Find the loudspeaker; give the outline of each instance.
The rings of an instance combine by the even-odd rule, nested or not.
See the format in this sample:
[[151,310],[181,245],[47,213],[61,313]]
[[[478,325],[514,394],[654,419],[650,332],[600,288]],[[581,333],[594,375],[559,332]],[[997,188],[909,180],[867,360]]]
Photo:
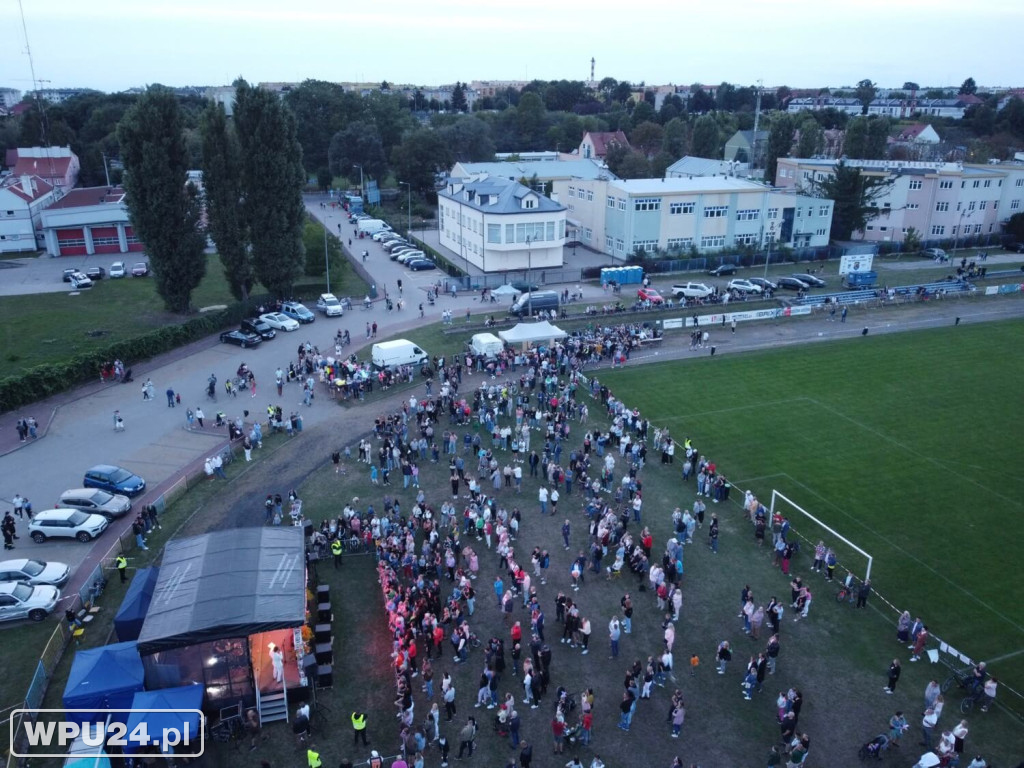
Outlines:
[[329,623],[333,620],[330,601],[326,602],[322,602],[318,604],[318,623]]
[[311,537],[313,533],[313,521],[309,519],[305,519],[303,522],[303,526],[304,536],[307,538]]
[[330,599],[329,595],[330,591],[329,585],[324,584],[318,586],[316,592],[318,603],[329,603]]
[[322,688],[329,688],[333,686],[333,666],[329,665],[321,665],[317,667],[317,675],[316,686]]
[[312,676],[315,672],[315,668],[319,662],[314,654],[308,654],[302,657],[302,668],[307,678]]
[[331,642],[328,642],[315,645],[315,658],[317,663],[321,665],[333,665],[333,650]]
[[332,628],[330,623],[316,624],[314,630],[316,644],[330,642],[332,637]]

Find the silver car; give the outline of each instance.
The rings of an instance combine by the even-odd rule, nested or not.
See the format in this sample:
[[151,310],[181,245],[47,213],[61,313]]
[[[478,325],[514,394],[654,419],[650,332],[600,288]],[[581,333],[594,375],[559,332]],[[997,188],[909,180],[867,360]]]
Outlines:
[[28,618],[36,622],[44,620],[54,609],[60,597],[60,590],[52,586],[31,586],[16,582],[5,582],[0,584],[0,621]]
[[26,584],[30,586],[47,585],[61,587],[69,580],[70,568],[67,564],[53,561],[49,562],[33,559],[22,558],[0,562],[0,582],[17,582]]
[[101,515],[111,520],[124,516],[131,510],[131,501],[126,495],[114,494],[95,488],[77,488],[63,492],[56,506],[58,508],[71,508]]

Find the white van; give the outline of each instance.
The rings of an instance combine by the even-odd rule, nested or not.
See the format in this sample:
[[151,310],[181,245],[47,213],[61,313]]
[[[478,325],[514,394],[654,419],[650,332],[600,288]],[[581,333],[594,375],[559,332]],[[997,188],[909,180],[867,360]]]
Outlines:
[[504,345],[501,339],[494,335],[489,333],[480,333],[473,336],[470,343],[470,346],[474,354],[489,359],[496,358],[503,351]]
[[374,367],[378,369],[393,368],[405,365],[419,365],[429,360],[429,355],[423,350],[410,341],[403,339],[392,340],[372,345],[371,360]]

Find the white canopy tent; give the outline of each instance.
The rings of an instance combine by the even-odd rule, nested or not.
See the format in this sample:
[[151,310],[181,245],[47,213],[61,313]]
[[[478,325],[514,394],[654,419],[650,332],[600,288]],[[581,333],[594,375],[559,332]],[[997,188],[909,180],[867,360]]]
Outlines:
[[528,344],[536,342],[552,342],[557,339],[565,338],[567,333],[547,321],[520,323],[507,331],[500,331],[498,335],[508,344],[521,344],[525,348]]

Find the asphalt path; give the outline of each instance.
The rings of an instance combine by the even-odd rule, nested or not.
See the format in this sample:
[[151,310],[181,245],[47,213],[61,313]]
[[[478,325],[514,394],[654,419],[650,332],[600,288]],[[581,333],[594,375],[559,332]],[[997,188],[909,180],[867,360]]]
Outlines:
[[[398,298],[397,280],[402,279],[406,309],[387,313],[381,300],[365,311],[353,296],[354,309],[339,318],[323,318],[247,351],[218,343],[215,337],[142,364],[132,364],[136,382],[127,385],[94,383],[0,418],[0,509],[18,492],[30,499],[37,511],[50,507],[64,490],[80,486],[84,470],[97,463],[123,465],[147,479],[148,492],[134,502],[137,508],[151,500],[184,469],[198,465],[226,441],[226,431],[209,428],[218,409],[232,420],[247,408],[252,416],[263,415],[269,403],[302,412],[305,430],[294,448],[283,449],[238,480],[232,492],[214,500],[202,517],[205,528],[254,524],[250,498],[262,499],[268,491],[266,478],[272,476],[276,491],[294,487],[325,461],[334,447],[355,441],[370,428],[374,414],[397,406],[406,395],[381,396],[377,391],[364,406],[342,408],[322,397],[310,408],[302,406],[301,387],[291,383],[279,399],[274,388],[274,370],[296,358],[298,345],[307,342],[330,351],[337,329],[349,329],[354,345],[345,352],[368,356],[365,323],[377,322],[379,338],[439,320],[442,309],[451,309],[455,315],[505,313],[508,303],[480,305],[475,295],[444,296],[419,319],[418,304],[425,301],[427,287],[444,276],[437,271],[412,273],[387,258],[386,252],[370,239],[352,240],[356,259],[363,249],[370,253],[364,264],[379,288]],[[847,323],[830,322],[823,316],[739,325],[735,335],[726,328],[710,330],[717,355],[836,339],[859,339],[864,326],[872,333],[889,333],[951,324],[958,315],[963,323],[983,322],[1024,316],[1024,302],[1018,297],[949,299],[901,307],[851,311]],[[66,593],[73,594],[96,558],[113,544],[113,536],[130,526],[130,517],[116,523],[92,545],[73,541],[36,544],[23,535],[11,555],[63,561],[77,567],[92,556],[82,574],[75,573]],[[207,377],[213,372],[221,384],[244,362],[253,370],[257,380],[256,398],[244,391],[238,398],[226,398],[219,384],[217,403],[208,402],[204,393]],[[634,355],[629,365],[710,354],[689,351],[687,332],[669,332],[668,341]],[[20,445],[13,430],[16,417],[34,415],[42,427],[40,439]],[[313,201],[308,210],[336,233],[339,225],[346,246],[351,227],[341,213],[322,209]],[[206,430],[185,430],[185,409],[198,406],[206,412]],[[608,299],[599,286],[584,285],[584,303],[602,304]],[[182,396],[181,407],[168,408],[164,393],[169,386]],[[155,400],[143,401],[140,387],[150,377],[155,385]],[[127,429],[119,434],[113,431],[113,411],[122,413]]]

